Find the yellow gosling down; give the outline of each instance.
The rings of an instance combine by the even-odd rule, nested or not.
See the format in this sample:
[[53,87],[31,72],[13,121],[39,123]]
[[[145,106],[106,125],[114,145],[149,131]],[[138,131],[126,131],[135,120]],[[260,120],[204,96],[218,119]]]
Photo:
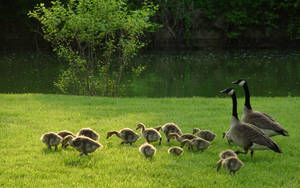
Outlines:
[[146,128],[144,124],[143,123],[139,123],[137,126],[136,130],[141,129],[141,131],[144,137],[148,143],[155,142],[159,140],[159,145],[161,145],[161,141],[162,141],[161,135],[156,129],[152,128]]
[[80,151],[80,155],[88,155],[88,153],[91,153],[103,147],[99,142],[95,141],[92,139],[88,137],[84,136],[73,137],[70,135],[65,138],[66,139],[68,143],[69,141],[70,146],[74,147],[79,153]]
[[129,128],[123,128],[125,129],[121,129],[118,133],[118,131],[113,131],[107,132],[107,137],[106,137],[107,139],[113,135],[115,134],[115,135],[123,140],[121,143],[122,144],[128,144],[133,145],[131,144],[135,142],[141,137],[131,129]]
[[213,141],[216,137],[217,135],[211,131],[207,130],[201,130],[198,128],[194,128],[193,130],[193,134],[195,134],[201,138],[202,138],[208,141]]
[[232,157],[228,157],[224,159],[219,160],[217,163],[217,171],[219,171],[220,167],[226,168],[229,174],[233,173],[234,175],[236,171],[238,171],[242,166],[243,168],[243,162],[238,159],[237,157],[231,156]]
[[97,140],[99,139],[99,134],[97,132],[90,128],[82,128],[77,134],[77,136],[85,136],[90,138],[96,141]]
[[156,151],[156,148],[152,145],[148,143],[143,143],[145,144],[142,144],[139,148],[140,153],[142,154],[147,158],[151,158],[155,155]]
[[195,138],[191,140],[186,139],[181,142],[181,147],[184,147],[186,144],[188,147],[188,149],[192,149],[194,152],[194,147],[195,149],[195,151],[203,151],[207,149],[210,145],[210,142],[205,140],[201,138]]
[[168,150],[168,153],[171,154],[178,156],[182,155],[184,151],[183,149],[177,146],[172,146],[174,147],[170,147]]
[[52,148],[50,147],[54,146],[56,151],[57,149],[57,147],[62,140],[62,137],[57,134],[53,132],[50,132],[43,134],[41,138],[41,140],[48,148],[49,149],[51,150]]
[[156,127],[155,129],[159,131],[162,130],[164,133],[167,139],[167,142],[171,141],[170,140],[169,134],[172,133],[177,133],[178,135],[182,135],[182,132],[179,126],[174,123],[167,123],[161,126]]

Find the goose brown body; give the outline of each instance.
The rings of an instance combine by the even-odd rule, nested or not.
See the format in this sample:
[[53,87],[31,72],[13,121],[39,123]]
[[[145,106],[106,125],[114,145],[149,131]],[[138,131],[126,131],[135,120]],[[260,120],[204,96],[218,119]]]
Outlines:
[[251,150],[251,158],[253,155],[254,150],[265,149],[270,149],[276,152],[281,153],[281,151],[277,144],[268,136],[261,131],[260,129],[255,126],[251,124],[241,122],[238,118],[237,109],[237,101],[236,97],[235,92],[232,88],[228,88],[220,92],[225,93],[231,95],[232,99],[233,106],[232,111],[232,116],[230,128],[228,132],[226,134],[233,142],[244,149],[244,152],[238,151],[236,151],[236,154],[242,153],[243,154],[247,154],[249,149]]
[[247,82],[245,79],[242,79],[232,82],[233,84],[237,84],[242,87],[243,87],[245,95],[245,102],[243,110],[242,119],[243,122],[251,124],[257,127],[263,131],[266,135],[270,136],[281,135],[285,136],[289,136],[288,132],[276,121],[269,115],[263,112],[255,111],[252,108],[250,102],[250,93],[248,87]]

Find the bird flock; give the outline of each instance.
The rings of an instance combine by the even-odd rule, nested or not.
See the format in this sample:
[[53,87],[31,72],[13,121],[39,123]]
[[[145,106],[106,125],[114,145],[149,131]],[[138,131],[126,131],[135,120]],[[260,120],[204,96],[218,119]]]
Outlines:
[[[270,137],[278,135],[289,136],[288,132],[276,121],[269,115],[265,113],[253,110],[250,103],[250,94],[246,79],[240,79],[231,83],[243,87],[245,95],[245,102],[243,110],[242,119],[238,119],[236,93],[233,88],[229,88],[219,91],[232,97],[232,117],[229,130],[223,132],[223,136],[229,144],[233,143],[243,149],[244,151],[239,150],[235,151],[228,149],[221,151],[219,155],[220,159],[217,163],[217,172],[222,167],[226,169],[230,173],[234,173],[240,169],[245,164],[238,158],[238,154],[247,154],[249,150],[252,159],[255,150],[272,150],[278,153],[282,153],[281,149]],[[152,158],[156,153],[158,149],[151,143],[158,142],[160,146],[162,143],[162,138],[160,131],[164,133],[168,143],[172,139],[176,139],[180,144],[180,146],[173,146],[168,149],[168,153],[177,156],[184,154],[184,147],[186,146],[188,150],[195,152],[206,150],[217,135],[213,132],[209,130],[201,130],[198,128],[194,128],[192,134],[188,133],[182,133],[181,128],[174,123],[169,123],[153,128],[148,128],[142,123],[137,123],[136,130],[141,130],[141,134],[146,142],[139,147],[139,152],[147,158]],[[49,132],[42,135],[41,140],[50,150],[54,147],[56,151],[60,143],[63,150],[70,146],[74,148],[82,155],[87,155],[103,147],[98,141],[99,137],[98,133],[90,128],[82,128],[75,136],[71,131],[64,130],[57,133],[53,132]],[[129,144],[131,145],[142,137],[130,128],[124,128],[119,131],[114,130],[107,132],[106,140],[115,135],[123,141],[119,144]]]

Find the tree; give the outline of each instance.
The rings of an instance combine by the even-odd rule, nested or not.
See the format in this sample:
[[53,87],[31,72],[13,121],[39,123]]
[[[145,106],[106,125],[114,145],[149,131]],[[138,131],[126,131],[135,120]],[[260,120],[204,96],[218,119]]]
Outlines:
[[42,3],[33,10],[28,13],[29,17],[37,19],[41,24],[44,37],[47,41],[51,42],[55,52],[61,57],[67,60],[68,64],[67,69],[62,72],[59,79],[55,84],[60,90],[66,93],[89,95],[118,96],[120,92],[122,78],[125,70],[134,72],[139,74],[142,69],[138,66],[134,66],[130,61],[145,44],[142,40],[142,38],[146,32],[154,31],[157,25],[149,20],[156,12],[158,7],[146,1],[141,8],[130,10],[127,5],[127,1],[123,0],[68,0],[63,2],[56,0],[51,2],[51,6],[46,6]]

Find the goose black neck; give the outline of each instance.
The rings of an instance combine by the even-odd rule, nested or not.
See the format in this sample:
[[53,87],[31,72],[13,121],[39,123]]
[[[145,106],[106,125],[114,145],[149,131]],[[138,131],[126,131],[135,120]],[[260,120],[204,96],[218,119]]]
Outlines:
[[237,108],[237,101],[236,94],[235,93],[231,95],[232,99],[233,106],[232,111],[232,116],[233,116],[237,119],[238,119]]
[[251,110],[252,109],[250,103],[250,93],[246,82],[243,86],[245,94],[245,106],[249,109]]

